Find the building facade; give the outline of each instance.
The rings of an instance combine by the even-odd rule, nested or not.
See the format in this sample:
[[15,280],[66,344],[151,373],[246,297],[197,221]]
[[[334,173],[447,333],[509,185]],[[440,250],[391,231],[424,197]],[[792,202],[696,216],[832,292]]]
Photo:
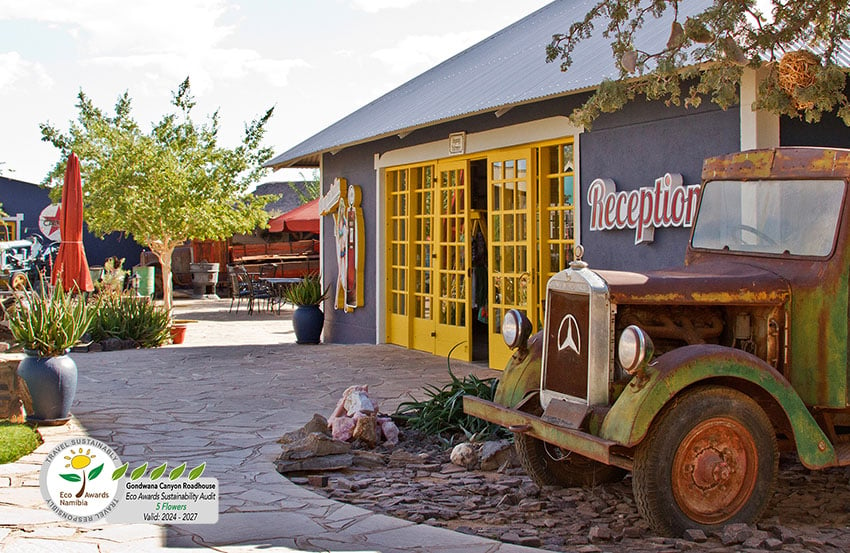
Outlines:
[[[324,278],[339,291],[326,305],[325,342],[391,343],[435,354],[485,362],[494,369],[503,367],[510,354],[501,337],[501,321],[507,309],[521,309],[538,328],[542,325],[546,282],[567,266],[578,243],[585,248],[584,260],[596,268],[645,271],[682,263],[704,158],[744,149],[782,145],[826,145],[850,147],[850,130],[834,117],[812,125],[751,111],[749,97],[756,92],[757,75],[748,73],[741,85],[741,107],[724,111],[706,100],[697,110],[666,105],[662,102],[635,101],[619,112],[601,116],[589,130],[573,127],[567,116],[587,99],[588,91],[605,77],[610,68],[591,70],[585,67],[604,53],[596,42],[574,55],[583,83],[571,84],[556,66],[544,64],[543,47],[552,33],[540,26],[566,27],[587,10],[583,2],[557,1],[388,94],[270,162],[271,166],[320,166],[323,184],[322,262]],[[450,95],[438,101],[440,80],[459,79],[455,104]],[[646,31],[666,40],[669,21]],[[406,103],[431,114],[410,113],[397,121]],[[496,69],[481,64],[489,56],[500,61]],[[524,64],[511,53],[528,51]],[[560,90],[541,96],[550,82]],[[375,127],[375,117],[385,122],[386,130]],[[515,81],[534,76],[526,86]]]

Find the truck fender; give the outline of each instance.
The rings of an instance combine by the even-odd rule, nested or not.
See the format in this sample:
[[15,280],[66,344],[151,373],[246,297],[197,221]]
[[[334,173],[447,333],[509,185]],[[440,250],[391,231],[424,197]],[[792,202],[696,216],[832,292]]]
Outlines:
[[516,407],[530,392],[539,390],[541,379],[543,333],[539,332],[530,337],[526,350],[519,350],[515,351],[499,380],[494,396],[494,402],[505,407]]
[[801,462],[810,470],[835,465],[837,461],[834,448],[794,389],[783,375],[759,358],[743,351],[718,345],[692,345],[679,348],[661,356],[646,369],[648,379],[638,386],[635,381],[627,386],[605,417],[600,432],[600,437],[632,447],[638,444],[646,435],[652,422],[665,406],[683,390],[697,384],[719,379],[732,388],[737,383],[745,388],[754,385],[770,396],[784,412],[792,429]]

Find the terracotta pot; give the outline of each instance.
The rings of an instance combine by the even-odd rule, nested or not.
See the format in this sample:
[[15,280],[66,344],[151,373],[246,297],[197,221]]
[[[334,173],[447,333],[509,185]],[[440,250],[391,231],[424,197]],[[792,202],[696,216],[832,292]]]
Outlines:
[[185,325],[175,324],[170,327],[170,331],[173,344],[181,344],[184,342],[187,326]]

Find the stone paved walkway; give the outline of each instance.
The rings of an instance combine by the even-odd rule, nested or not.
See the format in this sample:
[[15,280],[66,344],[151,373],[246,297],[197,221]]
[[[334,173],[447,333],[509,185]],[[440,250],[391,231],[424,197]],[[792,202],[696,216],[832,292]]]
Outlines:
[[[385,412],[390,412],[411,393],[420,398],[423,384],[447,382],[446,360],[389,345],[295,345],[289,314],[228,314],[229,300],[177,303],[178,316],[199,320],[189,328],[185,344],[152,349],[73,355],[80,371],[72,422],[59,428],[42,428],[45,444],[18,462],[0,466],[0,552],[136,552],[206,548],[226,552],[273,551],[349,551],[391,553],[516,553],[538,551],[392,518],[323,498],[290,482],[274,471],[273,461],[281,450],[275,439],[307,422],[313,413],[330,414],[343,390],[351,384],[366,384]],[[208,463],[204,476],[218,478],[221,493],[219,522],[214,525],[157,526],[99,523],[79,526],[54,516],[43,503],[38,486],[38,473],[48,450],[65,439],[86,435],[106,442],[134,468],[146,460],[151,466]],[[494,372],[464,363],[452,363],[456,373],[492,376]]]

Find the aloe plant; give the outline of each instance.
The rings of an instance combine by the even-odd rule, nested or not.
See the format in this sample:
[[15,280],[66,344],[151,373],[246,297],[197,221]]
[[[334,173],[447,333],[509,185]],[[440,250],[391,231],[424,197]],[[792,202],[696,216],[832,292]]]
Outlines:
[[51,289],[43,281],[39,291],[28,288],[16,294],[14,303],[7,311],[7,317],[10,330],[17,343],[26,350],[35,352],[41,357],[49,357],[63,355],[73,346],[77,344],[92,322],[96,309],[88,305],[83,297],[73,295],[64,291],[60,283]]
[[321,276],[317,274],[306,275],[301,281],[290,286],[283,290],[282,295],[285,302],[298,306],[304,306],[317,305],[323,301],[327,296],[329,288],[322,289]]

